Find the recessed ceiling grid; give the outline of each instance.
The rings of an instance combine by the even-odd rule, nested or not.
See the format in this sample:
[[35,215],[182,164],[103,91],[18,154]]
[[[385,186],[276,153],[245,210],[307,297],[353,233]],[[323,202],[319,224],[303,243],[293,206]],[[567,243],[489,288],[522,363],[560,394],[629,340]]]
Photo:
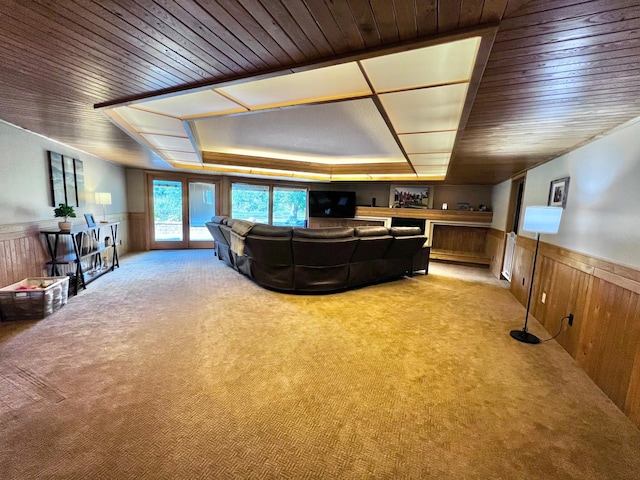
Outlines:
[[[264,78],[143,100],[104,110],[114,122],[173,166],[228,171],[235,167],[239,173],[280,174],[297,178],[317,179],[318,173],[309,172],[301,162],[343,166],[341,170],[324,169],[329,180],[422,179],[443,180],[446,174],[481,40],[478,36],[451,42]],[[234,166],[232,160],[215,163],[223,155],[237,157],[241,162]],[[375,96],[377,109],[363,107]],[[395,166],[400,161],[408,167],[401,172]],[[381,133],[380,124],[385,124],[386,133]]]

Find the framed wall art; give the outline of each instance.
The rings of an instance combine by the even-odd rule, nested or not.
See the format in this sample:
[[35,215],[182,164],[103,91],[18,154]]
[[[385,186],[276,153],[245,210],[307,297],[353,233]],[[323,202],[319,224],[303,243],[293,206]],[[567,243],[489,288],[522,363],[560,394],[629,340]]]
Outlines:
[[49,163],[49,167],[51,187],[52,195],[51,200],[54,204],[52,206],[56,207],[60,204],[66,203],[65,193],[64,178],[62,155],[54,152],[48,151]]
[[564,208],[566,207],[570,177],[565,177],[551,181],[548,202],[548,206],[558,206]]
[[65,192],[66,204],[70,206],[78,207],[76,190],[75,173],[73,162],[73,158],[67,156],[63,156],[63,166],[64,176]]
[[83,207],[86,203],[85,194],[84,177],[83,162],[78,159],[73,159],[74,167],[75,181],[76,195],[77,207]]
[[431,194],[432,190],[430,186],[398,186],[392,185],[390,195],[390,206],[394,208],[432,208],[433,199]]
[[48,151],[49,168],[52,206],[56,207],[63,204],[75,207],[80,207],[86,204],[85,196],[84,174],[83,161],[54,152]]

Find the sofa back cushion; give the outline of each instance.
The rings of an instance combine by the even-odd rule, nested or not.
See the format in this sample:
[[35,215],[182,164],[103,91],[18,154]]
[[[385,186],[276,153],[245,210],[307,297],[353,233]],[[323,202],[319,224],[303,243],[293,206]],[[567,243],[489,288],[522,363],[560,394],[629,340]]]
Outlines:
[[291,239],[283,236],[269,236],[255,235],[253,231],[245,238],[244,249],[244,254],[252,258],[253,260],[261,262],[261,264],[280,265],[293,265],[293,259]]
[[219,224],[224,223],[228,217],[226,216],[214,216],[211,218],[211,222]]
[[422,231],[421,231],[420,227],[391,227],[388,232],[395,237],[413,236],[418,235],[422,235]]
[[293,256],[295,265],[323,267],[348,264],[350,261],[358,241],[357,237],[329,238],[303,238],[294,236],[292,240]]
[[241,220],[235,220],[231,226],[233,232],[240,236],[245,236],[251,231],[255,224],[252,222]]
[[290,238],[292,237],[293,229],[292,227],[282,226],[274,226],[265,224],[257,223],[252,227],[250,234],[253,235],[268,237],[281,237]]
[[389,234],[389,228],[382,226],[363,226],[355,228],[355,235],[358,237],[369,237],[384,236]]
[[335,239],[353,237],[354,235],[354,228],[350,227],[328,227],[324,228],[319,228],[315,229],[307,228],[293,228],[293,236],[298,238],[319,239]]

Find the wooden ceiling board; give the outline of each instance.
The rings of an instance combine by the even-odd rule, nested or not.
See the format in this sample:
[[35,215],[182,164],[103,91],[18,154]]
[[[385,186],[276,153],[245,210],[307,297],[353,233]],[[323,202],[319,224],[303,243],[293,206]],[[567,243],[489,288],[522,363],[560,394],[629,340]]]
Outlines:
[[1,0],[3,28],[0,34],[0,119],[124,165],[158,168],[171,168],[115,126],[94,105],[154,95],[275,72],[376,49],[487,25],[490,21],[500,25],[478,84],[474,103],[465,113],[466,123],[454,147],[446,184],[494,184],[564,153],[613,128],[640,115],[640,5],[636,0],[323,0],[125,0]]

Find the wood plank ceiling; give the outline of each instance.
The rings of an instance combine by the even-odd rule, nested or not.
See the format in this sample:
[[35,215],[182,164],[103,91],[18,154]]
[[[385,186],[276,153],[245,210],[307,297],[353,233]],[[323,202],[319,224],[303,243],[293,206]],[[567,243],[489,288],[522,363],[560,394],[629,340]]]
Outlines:
[[636,0],[347,0],[180,0],[0,0],[3,27],[0,31],[0,119],[44,135],[103,158],[130,166],[166,168],[165,164],[108,121],[94,105],[148,96],[273,71],[490,24],[499,24],[499,30],[465,130],[455,147],[446,184],[494,184],[568,151],[613,128],[640,115],[640,6]]

